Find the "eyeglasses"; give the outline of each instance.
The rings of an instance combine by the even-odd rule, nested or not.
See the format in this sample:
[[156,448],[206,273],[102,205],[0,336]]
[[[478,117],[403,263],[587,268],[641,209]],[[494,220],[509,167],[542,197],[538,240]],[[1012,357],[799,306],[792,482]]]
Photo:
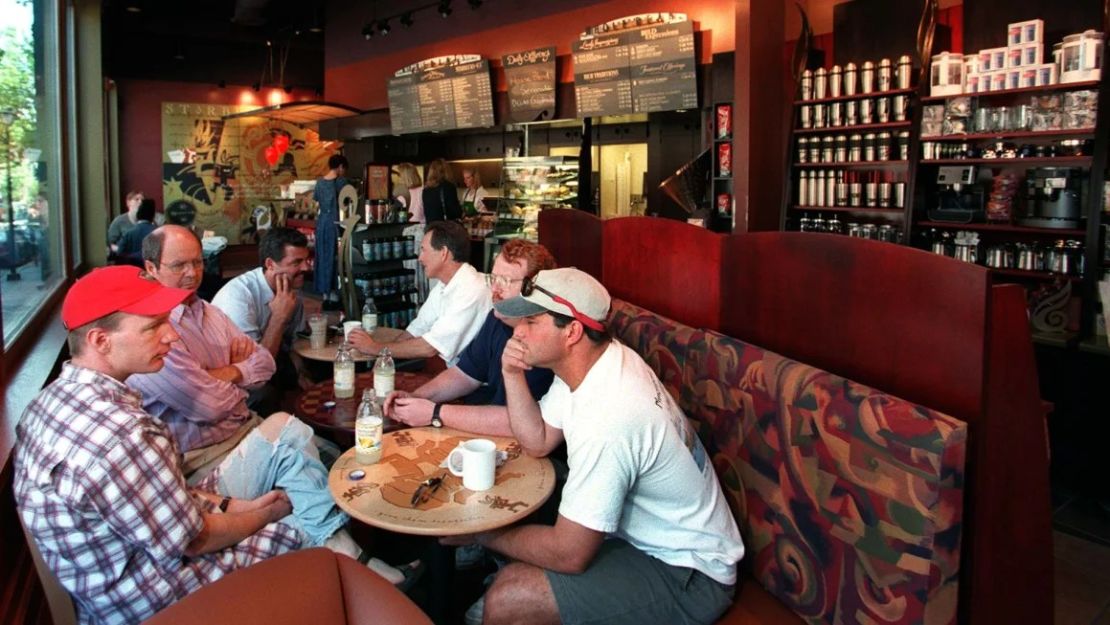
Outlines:
[[523,279],[514,279],[504,275],[491,274],[485,274],[485,281],[489,287],[497,286],[502,288],[506,288],[512,284],[518,282],[523,282]]
[[189,260],[170,263],[162,263],[160,267],[174,274],[180,274],[190,267],[194,269],[203,269],[204,265],[204,259],[195,259],[193,260]]
[[556,303],[566,306],[571,312],[574,318],[585,326],[598,332],[605,332],[604,326],[597,321],[583,314],[569,301],[536,284],[534,278],[527,278],[522,281],[521,295],[526,297],[530,295],[536,290],[548,296]]
[[447,474],[445,473],[437,477],[429,478],[420,483],[418,487],[415,491],[412,497],[411,502],[412,507],[416,507],[426,502],[438,489],[442,484]]

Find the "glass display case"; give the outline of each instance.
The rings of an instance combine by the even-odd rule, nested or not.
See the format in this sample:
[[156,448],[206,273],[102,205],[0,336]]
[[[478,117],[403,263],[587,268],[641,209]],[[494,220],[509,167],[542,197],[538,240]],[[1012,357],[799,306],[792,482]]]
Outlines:
[[538,218],[541,210],[558,207],[576,207],[578,202],[577,192],[579,163],[577,157],[557,156],[543,157],[524,157],[506,158],[503,165],[500,195],[496,201],[497,221],[492,234],[493,238],[516,238],[522,236],[531,240],[538,239]]

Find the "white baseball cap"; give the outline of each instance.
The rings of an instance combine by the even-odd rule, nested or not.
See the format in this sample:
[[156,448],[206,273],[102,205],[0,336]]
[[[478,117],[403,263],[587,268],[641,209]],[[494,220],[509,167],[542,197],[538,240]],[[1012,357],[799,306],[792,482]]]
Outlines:
[[606,331],[604,324],[610,309],[611,297],[603,285],[590,275],[573,267],[540,271],[533,278],[523,281],[521,295],[494,304],[498,313],[507,318],[529,317],[549,311],[577,319],[585,326],[600,332]]

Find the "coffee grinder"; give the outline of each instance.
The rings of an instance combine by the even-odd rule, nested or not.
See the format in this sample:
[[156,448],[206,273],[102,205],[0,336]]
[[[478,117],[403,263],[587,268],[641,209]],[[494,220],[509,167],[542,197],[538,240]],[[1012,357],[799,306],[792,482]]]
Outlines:
[[931,220],[967,223],[985,218],[984,190],[977,183],[977,168],[971,164],[967,166],[941,166],[938,171],[935,207],[927,211]]
[[1028,171],[1026,178],[1026,217],[1019,220],[1020,225],[1048,228],[1081,228],[1082,203],[1081,198],[1083,179],[1083,170],[1076,168],[1036,168]]

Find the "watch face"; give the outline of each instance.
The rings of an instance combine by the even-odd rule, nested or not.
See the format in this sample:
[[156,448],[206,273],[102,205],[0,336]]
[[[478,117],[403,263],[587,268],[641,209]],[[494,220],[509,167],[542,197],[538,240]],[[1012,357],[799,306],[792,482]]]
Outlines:
[[440,417],[436,416],[434,417],[433,417],[431,422],[433,426],[434,427],[438,428],[442,427],[442,421]]

